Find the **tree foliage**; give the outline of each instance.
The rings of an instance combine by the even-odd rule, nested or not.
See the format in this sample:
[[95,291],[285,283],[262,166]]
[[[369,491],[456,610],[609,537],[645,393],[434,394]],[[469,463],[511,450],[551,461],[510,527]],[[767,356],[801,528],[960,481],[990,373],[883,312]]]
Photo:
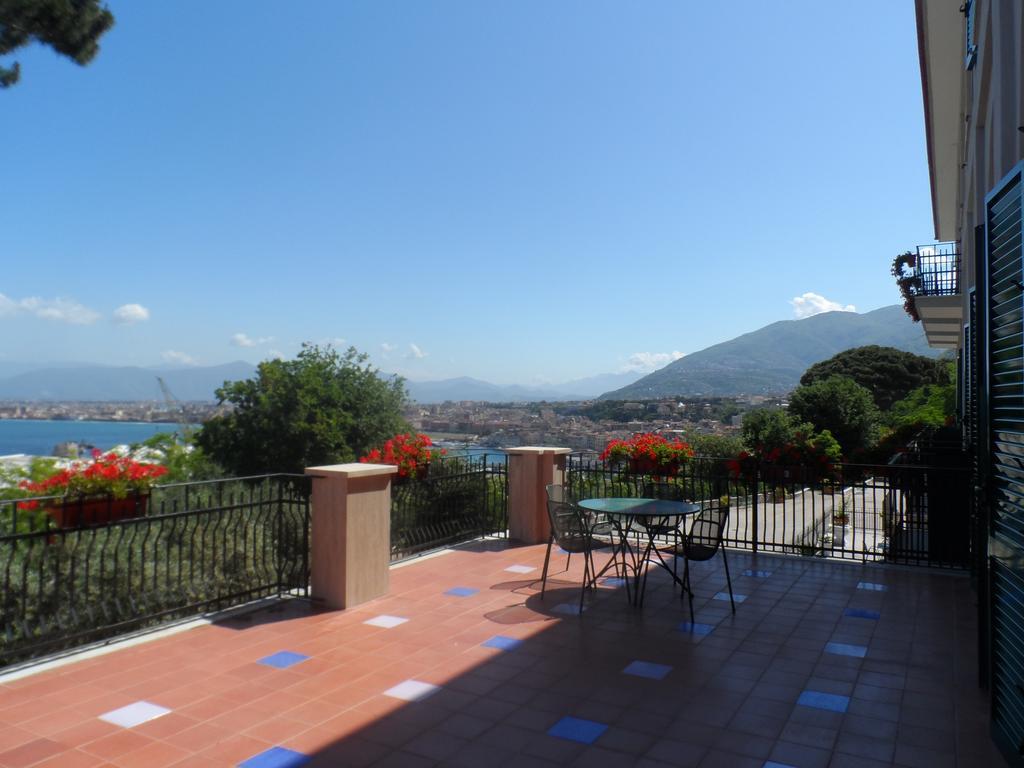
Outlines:
[[907,352],[891,347],[872,345],[850,349],[809,367],[799,381],[802,386],[810,385],[836,375],[848,377],[871,393],[875,403],[881,411],[887,411],[893,403],[906,397],[911,391],[928,384],[944,384],[947,380],[947,362]]
[[798,426],[786,411],[775,408],[759,408],[749,411],[744,415],[741,427],[741,439],[744,447],[749,451],[756,451],[759,446],[780,447],[793,441]]
[[829,430],[847,455],[859,449],[867,448],[877,439],[880,414],[869,390],[848,377],[835,375],[797,388],[790,396],[789,412],[794,418],[811,423],[819,430]]
[[[100,0],[0,0],[0,56],[8,54],[35,41],[49,46],[59,53],[84,66],[98,54],[100,37],[114,25],[114,17]],[[9,67],[0,66],[0,88],[7,88],[17,83],[20,77],[20,64],[15,62]]]
[[309,466],[355,461],[357,457],[397,433],[410,430],[401,413],[407,399],[404,383],[401,378],[385,379],[367,363],[368,357],[351,347],[343,355],[332,348],[305,344],[295,360],[276,360],[261,362],[253,379],[228,383],[216,391],[219,402],[233,405],[231,412],[208,421],[195,438],[204,453],[231,473],[243,475],[277,472],[301,472]]
[[886,416],[887,425],[894,429],[916,424],[923,426],[943,427],[954,414],[956,405],[956,389],[954,364],[948,362],[944,367],[945,382],[925,385],[912,391],[904,398],[894,404]]

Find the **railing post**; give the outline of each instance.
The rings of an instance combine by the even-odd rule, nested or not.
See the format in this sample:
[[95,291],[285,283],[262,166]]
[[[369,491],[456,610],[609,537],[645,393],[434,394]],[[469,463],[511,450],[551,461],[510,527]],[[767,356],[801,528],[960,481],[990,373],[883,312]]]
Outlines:
[[572,450],[568,448],[533,446],[524,446],[508,449],[508,483],[509,537],[526,544],[546,543],[550,535],[550,525],[548,521],[545,486],[549,484],[564,484],[566,457]]
[[312,476],[311,514],[311,585],[313,600],[321,600],[329,608],[347,608],[387,594],[389,581],[390,543],[391,482],[397,466],[353,463],[306,468],[306,474]]
[[758,552],[759,507],[759,486],[760,482],[759,475],[759,466],[755,466],[754,473],[752,500],[752,516],[751,521],[753,530],[751,535],[752,549],[754,553]]

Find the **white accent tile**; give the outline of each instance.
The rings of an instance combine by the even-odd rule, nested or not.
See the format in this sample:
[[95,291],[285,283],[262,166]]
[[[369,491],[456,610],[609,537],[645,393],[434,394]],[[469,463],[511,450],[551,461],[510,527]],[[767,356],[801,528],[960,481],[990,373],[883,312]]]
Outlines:
[[537,568],[523,565],[513,565],[504,569],[505,571],[520,574],[524,574],[529,573],[536,570]]
[[99,719],[124,728],[131,728],[167,714],[172,711],[167,708],[144,701],[141,701],[110,711],[99,716]]
[[887,591],[888,587],[885,584],[869,582],[859,582],[856,589],[871,591]]
[[[718,592],[713,597],[714,600],[727,601],[731,600],[728,592]],[[741,603],[748,599],[746,595],[736,593],[733,595],[735,603]]]
[[364,622],[364,624],[388,629],[393,628],[407,622],[407,618],[388,615],[380,615]]
[[420,701],[432,695],[441,690],[440,686],[410,679],[398,684],[384,692],[384,695],[406,701]]

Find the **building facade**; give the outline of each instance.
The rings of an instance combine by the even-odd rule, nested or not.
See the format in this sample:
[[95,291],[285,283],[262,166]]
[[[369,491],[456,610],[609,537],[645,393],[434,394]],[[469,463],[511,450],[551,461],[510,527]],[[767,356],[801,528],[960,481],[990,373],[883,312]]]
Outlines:
[[975,570],[980,618],[980,681],[991,693],[992,736],[1012,765],[1024,765],[1024,278],[1022,254],[1022,220],[1024,209],[1024,2],[1013,0],[915,0],[935,238],[953,244],[942,259],[918,256],[915,305],[931,345],[958,350],[961,423],[972,466]]

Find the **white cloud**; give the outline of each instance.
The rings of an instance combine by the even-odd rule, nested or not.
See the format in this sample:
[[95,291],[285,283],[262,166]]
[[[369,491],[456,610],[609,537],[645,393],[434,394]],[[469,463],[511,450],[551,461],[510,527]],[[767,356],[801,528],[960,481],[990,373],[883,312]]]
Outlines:
[[37,297],[32,297],[16,300],[0,294],[0,316],[8,316],[23,313],[27,313],[43,319],[79,325],[85,325],[94,323],[99,319],[100,314],[76,301],[62,298],[44,299]]
[[273,337],[263,337],[253,338],[244,333],[234,333],[230,340],[230,345],[249,348],[269,343],[273,341]]
[[115,324],[129,325],[148,320],[150,316],[149,310],[145,307],[136,303],[129,303],[121,306],[114,310],[113,315]]
[[620,369],[620,372],[634,371],[635,372],[651,372],[685,356],[685,353],[677,351],[659,353],[651,352],[636,352],[631,354],[628,359],[626,364]]
[[843,305],[812,292],[807,292],[790,300],[795,316],[799,319],[810,317],[822,313],[835,311],[856,312],[856,307],[852,305]]
[[410,352],[406,355],[407,359],[409,357],[417,359],[422,359],[428,356],[428,353],[422,350],[419,346],[414,343],[409,343]]
[[270,349],[267,353],[267,359],[270,360],[280,359],[284,359],[284,355],[281,351],[274,349]]
[[195,358],[183,352],[171,350],[167,350],[162,353],[162,358],[168,362],[191,366],[197,365],[199,361]]
[[397,349],[397,346],[386,342],[380,344],[382,356],[386,358],[393,352]]

